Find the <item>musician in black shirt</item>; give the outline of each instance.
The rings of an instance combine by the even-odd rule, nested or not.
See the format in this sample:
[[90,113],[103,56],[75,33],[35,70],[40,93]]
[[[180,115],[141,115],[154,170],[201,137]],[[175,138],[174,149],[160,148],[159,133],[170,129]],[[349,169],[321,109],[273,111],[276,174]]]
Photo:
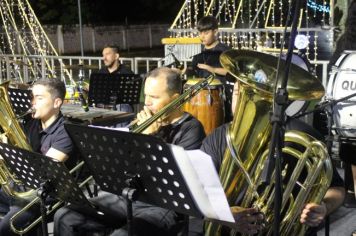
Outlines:
[[227,73],[227,70],[223,68],[220,62],[220,56],[223,52],[231,49],[229,46],[223,43],[218,40],[218,22],[215,17],[209,16],[205,16],[198,21],[197,27],[199,34],[199,38],[201,39],[203,48],[201,53],[193,56],[192,63],[192,68],[188,68],[185,73],[189,76],[192,75],[199,78],[205,78],[213,74],[221,81],[224,86],[225,90],[225,121],[230,121],[232,118],[230,110],[231,104],[231,95],[233,86],[230,82],[226,81],[225,77]]
[[[124,64],[120,63],[120,57],[119,50],[118,46],[114,45],[109,45],[109,44],[103,47],[102,56],[103,62],[105,66],[99,70],[99,73],[108,74],[127,74],[132,75],[135,73],[124,65]],[[116,110],[126,112],[133,112],[133,107],[129,104],[116,104]],[[121,125],[117,125],[120,127],[123,126],[127,123],[125,123]]]
[[101,68],[98,73],[104,73],[111,74],[115,73],[120,74],[134,74],[131,70],[121,63],[120,62],[119,48],[115,45],[105,45],[103,49],[102,54],[103,60],[105,67]]
[[[314,203],[307,203],[300,215],[300,222],[310,227],[306,234],[309,236],[316,235],[317,228],[323,221],[327,214],[329,214],[338,208],[342,203],[344,198],[345,192],[343,188],[343,181],[335,168],[333,166],[333,174],[331,184],[323,199],[322,203],[318,204]],[[224,157],[224,153],[227,146],[226,135],[226,130],[229,128],[230,122],[217,128],[208,136],[204,140],[201,149],[212,157],[212,161],[219,172]],[[308,134],[319,140],[323,140],[323,136],[309,125],[295,118],[288,118],[286,126],[286,130],[297,130]],[[236,107],[238,92],[238,81],[234,87],[232,103],[232,108]],[[252,234],[257,232],[257,225],[246,225],[242,225],[241,230],[251,230],[248,232]],[[255,219],[250,216],[249,221],[253,224]],[[294,145],[286,142],[286,146],[290,145]],[[199,222],[194,222],[195,226],[199,224]],[[196,226],[196,231],[199,231]]]
[[[123,197],[101,191],[98,197],[92,200],[97,204],[111,212],[113,216],[109,217],[104,223],[100,223],[97,217],[82,214],[68,207],[62,208],[56,212],[54,219],[55,223],[54,231],[55,235],[62,235],[66,236],[77,235],[83,235],[89,231],[100,231],[107,228],[118,228],[112,235],[127,235],[126,220],[126,201]],[[202,141],[205,136],[204,130],[200,122],[190,115],[177,109],[164,118],[159,119],[146,129],[143,133],[153,135],[161,138],[166,142],[181,146],[186,149],[196,149],[200,147]],[[162,109],[166,105],[178,97],[182,89],[182,85],[179,75],[171,69],[162,67],[150,72],[146,80],[144,89],[145,97],[145,105],[143,110],[137,114],[137,120],[139,125]],[[134,235],[176,235],[177,231],[177,225],[181,221],[182,216],[173,211],[165,209],[138,201],[133,203]],[[113,226],[108,223],[113,221],[117,223]],[[85,232],[77,232],[81,230]]]

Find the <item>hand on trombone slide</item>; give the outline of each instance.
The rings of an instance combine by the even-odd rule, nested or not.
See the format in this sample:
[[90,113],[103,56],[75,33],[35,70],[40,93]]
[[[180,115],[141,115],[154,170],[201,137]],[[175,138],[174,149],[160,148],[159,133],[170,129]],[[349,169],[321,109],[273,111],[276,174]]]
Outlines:
[[[146,106],[144,106],[142,110],[137,114],[137,118],[132,123],[134,122],[135,124],[140,125],[145,121],[152,117],[153,116],[153,112]],[[158,120],[154,122],[146,129],[141,133],[145,134],[153,134],[155,133],[159,130],[162,125],[162,118],[159,118]]]

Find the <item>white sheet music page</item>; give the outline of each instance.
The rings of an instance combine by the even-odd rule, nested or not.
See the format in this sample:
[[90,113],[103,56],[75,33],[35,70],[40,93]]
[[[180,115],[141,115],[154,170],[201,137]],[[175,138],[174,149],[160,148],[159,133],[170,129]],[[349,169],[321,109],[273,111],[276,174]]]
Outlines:
[[174,156],[177,162],[196,203],[204,216],[208,218],[229,222],[235,222],[228,203],[218,175],[210,156],[200,150],[195,150],[187,151],[180,147],[179,146],[171,145]]
[[125,127],[116,128],[116,127],[101,126],[91,125],[87,125],[90,127],[105,129],[114,130],[126,132],[129,132],[129,128]]

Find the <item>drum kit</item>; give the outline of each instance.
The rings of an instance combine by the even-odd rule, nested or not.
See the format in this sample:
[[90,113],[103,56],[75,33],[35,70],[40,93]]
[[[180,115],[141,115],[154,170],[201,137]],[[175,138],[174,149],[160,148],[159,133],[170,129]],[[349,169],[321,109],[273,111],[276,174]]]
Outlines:
[[340,135],[343,139],[356,139],[356,111],[355,107],[356,103],[356,51],[345,51],[339,58],[334,66],[333,66],[327,86],[326,101],[331,104],[330,114],[332,121],[332,130],[334,130],[336,134]]
[[[345,51],[336,62],[332,69],[329,80],[327,85],[326,94],[323,102],[319,104],[318,110],[331,106],[327,115],[331,118],[330,127],[334,135],[339,137],[344,140],[351,140],[356,141],[356,111],[355,107],[356,103],[356,51]],[[191,114],[201,121],[207,134],[211,133],[213,129],[223,124],[224,120],[224,91],[222,83],[216,78],[208,87],[200,92],[193,98],[183,106],[183,109]],[[301,100],[297,98],[286,108],[286,116],[295,117],[299,117],[312,112],[315,110],[306,111],[310,106],[310,101]],[[292,64],[299,66],[298,71],[295,66],[292,69],[300,79],[299,81],[303,81],[303,78],[310,77],[312,73],[309,65],[304,59],[297,55],[293,55]],[[199,81],[196,77],[187,80],[184,86],[185,89]],[[262,57],[258,60],[266,62]],[[299,68],[301,68],[306,72],[301,72]]]
[[[183,110],[190,113],[201,122],[207,135],[211,133],[216,128],[224,123],[224,97],[224,85],[216,78],[209,86],[200,92],[188,102],[183,105]],[[294,88],[300,88],[299,84],[293,85],[289,86],[289,91],[292,96],[292,101],[286,109],[286,116],[293,117],[302,114],[310,107],[311,101],[302,100],[307,92],[312,101],[314,96],[319,96],[313,91],[319,91],[318,89],[314,89],[312,84],[309,91],[294,91]],[[292,58],[293,65],[291,69],[291,76],[299,79],[294,79],[293,81],[304,83],[308,80],[313,81],[314,77],[312,74],[311,68],[307,61],[295,53]],[[246,56],[262,63],[261,65],[256,65],[262,67],[258,70],[256,70],[255,75],[256,79],[267,80],[271,79],[275,75],[275,71],[264,71],[264,68],[277,68],[268,64],[272,64],[270,63],[277,65],[278,57],[276,57],[266,54],[266,58],[258,58],[265,55],[263,54],[258,54],[256,58],[253,57],[253,51],[246,51]],[[201,80],[198,78],[189,78],[184,86],[184,90]],[[240,62],[232,61],[225,61],[224,65],[228,67]],[[235,71],[231,71],[227,68],[232,76],[236,76],[241,72]],[[234,56],[242,56],[240,55],[230,55],[229,59],[234,58]],[[219,59],[223,61],[228,59],[227,57]],[[231,53],[235,53],[237,51],[232,49]],[[244,65],[238,65],[242,68]],[[257,81],[251,81],[252,84]]]

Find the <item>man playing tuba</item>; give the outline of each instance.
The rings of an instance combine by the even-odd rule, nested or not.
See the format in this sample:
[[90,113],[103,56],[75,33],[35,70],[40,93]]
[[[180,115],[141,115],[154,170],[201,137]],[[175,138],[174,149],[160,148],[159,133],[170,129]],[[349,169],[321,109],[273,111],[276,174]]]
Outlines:
[[[343,181],[334,167],[332,182],[321,203],[322,204],[310,203],[306,204],[300,215],[300,222],[308,226],[313,227],[308,229],[306,235],[311,236],[316,234],[317,228],[324,220],[326,216],[337,209],[343,202],[345,192],[343,186]],[[201,149],[212,157],[214,163],[218,171],[219,170],[224,157],[224,152],[227,146],[226,137],[226,130],[229,126],[229,122],[217,128],[208,136],[204,140]],[[262,222],[260,215],[256,214],[257,210],[253,211],[249,209],[244,210],[239,207],[232,207],[232,211],[239,210],[239,221],[237,226],[230,226],[234,228],[239,232],[249,234],[254,234],[263,228],[258,222]],[[305,123],[293,118],[289,118],[286,127],[287,130],[298,130],[309,134],[318,139],[322,140],[324,138],[317,131]],[[234,114],[237,101],[239,90],[238,86],[240,82],[236,82],[234,86],[232,101],[232,110]],[[203,235],[203,227],[201,222],[195,221],[196,226],[200,224],[200,234]]]

